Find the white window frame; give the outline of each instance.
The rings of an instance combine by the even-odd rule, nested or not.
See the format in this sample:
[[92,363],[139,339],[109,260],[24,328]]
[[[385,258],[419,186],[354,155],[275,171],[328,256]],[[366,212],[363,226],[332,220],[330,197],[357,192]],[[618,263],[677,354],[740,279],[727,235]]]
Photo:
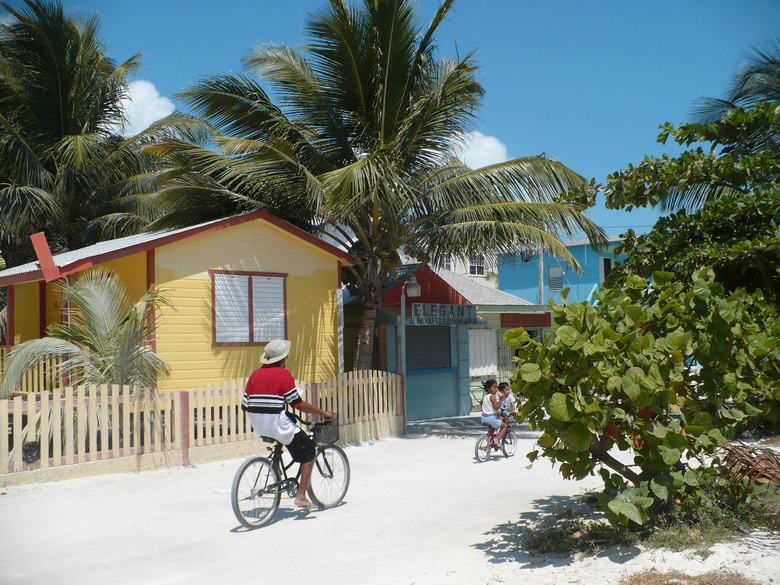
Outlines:
[[485,262],[484,257],[479,257],[477,258],[470,258],[469,263],[469,276],[485,276]]
[[562,267],[558,265],[559,266],[548,266],[548,288],[549,292],[559,292],[563,290],[563,271]]
[[210,271],[212,288],[212,338],[214,346],[257,345],[264,345],[272,339],[287,339],[286,280],[287,274],[237,271],[215,271]]
[[614,269],[614,258],[609,256],[599,256],[600,283],[604,281],[608,275],[605,264],[609,261],[610,265],[609,273]]

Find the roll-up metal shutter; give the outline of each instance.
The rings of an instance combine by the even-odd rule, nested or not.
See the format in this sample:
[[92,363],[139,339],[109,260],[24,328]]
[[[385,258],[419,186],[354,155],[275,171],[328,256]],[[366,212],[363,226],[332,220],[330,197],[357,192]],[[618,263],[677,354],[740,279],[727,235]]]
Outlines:
[[406,328],[407,350],[407,370],[436,369],[451,368],[450,328],[433,326],[411,326]]

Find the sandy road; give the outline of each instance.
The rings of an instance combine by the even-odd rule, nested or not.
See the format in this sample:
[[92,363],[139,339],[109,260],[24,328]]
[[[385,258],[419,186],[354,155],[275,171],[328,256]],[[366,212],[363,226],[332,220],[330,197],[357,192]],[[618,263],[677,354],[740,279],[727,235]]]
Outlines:
[[131,474],[111,475],[5,488],[0,500],[0,583],[33,585],[184,584],[245,582],[276,583],[288,577],[303,583],[450,584],[521,583],[528,585],[558,582],[592,584],[616,583],[626,571],[667,564],[697,572],[728,565],[768,582],[780,582],[780,538],[767,536],[724,548],[706,560],[661,552],[643,552],[633,547],[612,550],[600,557],[578,561],[552,555],[533,557],[517,547],[518,525],[541,514],[554,513],[578,504],[577,494],[599,483],[594,479],[578,483],[563,481],[546,461],[527,469],[525,456],[536,435],[520,426],[520,445],[516,457],[477,464],[472,456],[475,439],[481,432],[476,416],[410,425],[408,437],[347,447],[353,479],[344,502],[333,510],[306,512],[294,508],[290,499],[284,498],[274,523],[255,532],[240,528],[231,511],[229,489],[240,460],[221,461],[192,468],[177,468]]

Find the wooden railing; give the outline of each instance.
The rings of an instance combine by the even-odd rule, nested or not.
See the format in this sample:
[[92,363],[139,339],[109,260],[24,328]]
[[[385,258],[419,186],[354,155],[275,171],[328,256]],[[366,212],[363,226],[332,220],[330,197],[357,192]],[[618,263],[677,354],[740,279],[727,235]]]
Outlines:
[[[84,468],[69,476],[192,463],[238,455],[224,447],[258,440],[241,406],[246,379],[239,379],[217,385],[190,390],[160,393],[137,391],[119,387],[67,388],[51,392],[33,393],[0,401],[0,485],[14,483],[12,476],[68,468]],[[401,377],[387,372],[362,371],[348,373],[320,383],[297,382],[305,393],[305,399],[339,415],[341,443],[353,443],[403,434],[404,410]]]

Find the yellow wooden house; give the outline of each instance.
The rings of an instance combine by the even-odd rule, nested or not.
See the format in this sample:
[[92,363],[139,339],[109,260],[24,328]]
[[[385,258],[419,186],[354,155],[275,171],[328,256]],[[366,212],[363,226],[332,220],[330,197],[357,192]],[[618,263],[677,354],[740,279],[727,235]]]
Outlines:
[[43,233],[32,236],[38,261],[0,271],[0,286],[7,286],[8,308],[7,338],[10,346],[44,336],[47,325],[62,321],[64,312],[57,296],[55,283],[62,278],[72,278],[99,265],[118,274],[134,300],[153,287],[165,290],[174,307],[163,307],[152,344],[156,351],[170,366],[173,374],[159,386],[165,390],[189,389],[249,375],[258,365],[264,346],[272,338],[292,339],[292,349],[287,364],[296,379],[312,381],[327,379],[343,371],[341,267],[355,262],[349,254],[261,210],[182,229],[142,234],[104,242],[52,257]]

